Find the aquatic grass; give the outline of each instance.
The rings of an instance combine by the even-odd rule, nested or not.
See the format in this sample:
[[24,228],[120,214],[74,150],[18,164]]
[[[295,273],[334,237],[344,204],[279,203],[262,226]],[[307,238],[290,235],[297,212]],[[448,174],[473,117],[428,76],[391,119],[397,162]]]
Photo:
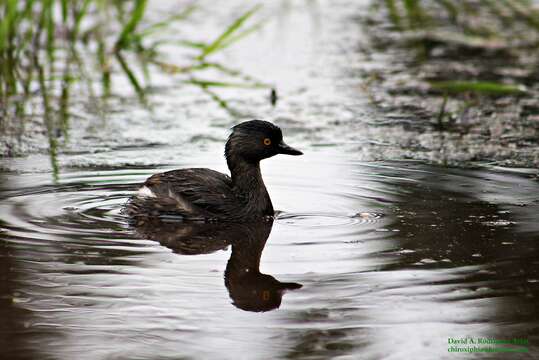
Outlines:
[[222,73],[226,74],[241,80],[245,82],[243,83],[250,86],[247,87],[260,88],[267,88],[270,86],[266,83],[260,82],[251,76],[246,74],[239,70],[233,69],[229,67],[219,63],[213,62],[205,62],[200,65],[208,68],[212,68],[216,69]]
[[42,14],[44,14],[44,20],[46,31],[46,52],[48,59],[48,63],[51,67],[54,63],[55,43],[55,33],[56,27],[55,25],[53,12],[54,10],[54,0],[45,0],[43,5],[44,9],[43,8]]
[[163,20],[145,27],[137,33],[137,36],[142,38],[153,34],[160,30],[162,30],[166,28],[175,22],[184,20],[188,18],[197,8],[196,4],[192,4],[185,7],[187,8],[181,10],[179,13],[170,15],[169,17]]
[[525,94],[527,91],[526,87],[522,85],[516,85],[493,82],[481,81],[431,81],[430,83],[431,89],[445,93],[457,94],[470,93],[493,95],[503,96],[506,95],[516,95]]
[[73,82],[73,79],[70,73],[70,69],[71,65],[68,59],[66,63],[62,80],[61,87],[61,92],[59,102],[59,106],[60,128],[63,136],[68,142],[69,138],[69,120],[70,110],[69,110],[71,90],[71,86]]
[[[259,88],[269,88],[267,84],[257,81],[237,70],[233,70],[221,64],[206,61],[209,57],[238,42],[245,37],[259,29],[265,23],[261,21],[247,27],[243,25],[260,9],[260,5],[255,6],[239,16],[220,34],[213,40],[207,43],[181,40],[177,44],[199,49],[199,54],[193,59],[193,63],[187,66],[179,66],[159,59],[159,46],[170,43],[166,41],[155,42],[151,48],[142,46],[142,40],[156,31],[168,27],[172,21],[182,20],[186,18],[196,9],[196,5],[192,5],[162,21],[146,26],[141,31],[136,31],[136,26],[140,20],[137,12],[124,28],[129,30],[130,36],[119,39],[114,51],[123,70],[138,95],[142,100],[144,91],[143,87],[128,64],[120,53],[124,48],[133,47],[137,49],[137,57],[141,64],[141,68],[146,78],[149,78],[148,64],[156,65],[164,71],[173,74],[192,73],[210,68],[216,69],[221,73],[242,80],[242,82],[235,82],[215,80],[203,80],[192,78],[182,81],[186,84],[198,86],[205,89],[212,87]],[[144,6],[143,2],[138,2],[138,9]],[[216,102],[223,108],[220,100]],[[211,99],[217,98],[210,94]]]
[[447,13],[450,20],[453,24],[456,24],[458,19],[459,13],[459,11],[456,4],[454,4],[452,0],[435,0],[435,2],[439,4],[446,12]]
[[53,178],[55,181],[58,179],[59,169],[57,157],[58,153],[58,144],[54,128],[48,87],[46,83],[44,70],[42,66],[38,61],[37,57],[34,57],[34,66],[37,68],[39,87],[43,102],[43,114],[45,126],[47,130],[47,136],[49,144],[49,151]]
[[230,116],[235,117],[240,117],[244,115],[238,111],[230,106],[229,106],[228,102],[221,97],[207,86],[201,86],[201,90],[207,95],[220,107],[227,112]]
[[[535,31],[539,31],[539,10],[534,7],[534,3],[526,0],[485,0],[472,2],[460,0],[384,0],[388,20],[398,29],[402,31],[413,30],[423,30],[429,28],[443,27],[447,25],[440,19],[444,16],[453,25],[454,30],[467,34],[482,35],[486,37],[494,35],[501,36],[514,36],[509,29],[501,28],[494,23],[500,22],[511,29],[520,24],[524,24]],[[485,24],[475,20],[479,17],[491,16],[492,21],[488,23],[488,28],[484,28]],[[406,22],[401,20],[406,18]]]
[[412,29],[419,28],[427,26],[429,21],[428,16],[421,4],[421,0],[403,0],[404,7],[408,20],[409,27]]
[[[239,70],[233,69],[223,64],[213,61],[207,59],[232,45],[261,28],[265,22],[259,21],[249,26],[244,26],[248,21],[261,7],[261,5],[256,5],[235,19],[225,30],[212,40],[206,43],[202,42],[180,41],[182,45],[199,50],[199,54],[194,57],[193,63],[187,66],[180,66],[156,59],[150,60],[153,64],[159,66],[163,71],[173,74],[181,74],[190,73],[191,75],[182,82],[186,84],[197,86],[221,107],[234,117],[242,116],[239,111],[231,109],[227,102],[217,95],[211,88],[232,88],[255,89],[271,89],[270,85],[257,80]],[[216,70],[221,74],[231,77],[235,81],[211,80],[202,78],[196,74],[208,69],[212,69]]]
[[80,28],[82,21],[87,14],[89,7],[93,0],[83,0],[81,7],[77,9],[77,2],[73,3],[72,11],[74,19],[72,29],[70,33],[70,39],[72,43],[78,40],[79,36]]
[[[6,0],[0,22],[0,58],[3,69],[1,76],[0,98],[3,103],[6,99],[6,95],[17,93],[16,73],[28,71],[31,75],[33,69],[21,69],[21,64],[26,61],[24,51],[39,52],[44,48],[50,68],[46,77],[53,77],[54,56],[57,48],[67,47],[68,51],[73,52],[78,42],[97,41],[96,61],[102,74],[103,95],[108,96],[111,91],[111,76],[112,66],[109,54],[113,53],[120,70],[124,72],[136,93],[141,99],[146,86],[136,77],[131,58],[137,59],[145,78],[149,81],[149,64],[154,61],[159,65],[157,58],[160,40],[151,42],[149,46],[142,46],[143,40],[165,29],[174,22],[186,19],[197,7],[194,3],[165,19],[152,24],[142,24],[143,18],[148,4],[147,0],[131,0],[131,9],[127,11],[129,2],[117,0],[109,2],[98,0],[85,0],[76,2],[48,0],[35,1],[27,0],[21,8],[16,0]],[[185,72],[203,69],[214,65],[204,65],[205,58],[239,41],[244,37],[260,28],[262,24],[258,23],[246,29],[241,26],[261,7],[257,5],[239,16],[220,36],[210,43],[196,43],[201,53],[195,60],[197,64],[183,67]],[[81,33],[85,17],[95,17],[101,15],[95,10],[108,6],[116,9],[117,19],[121,26],[114,45],[111,49],[100,26],[106,22],[98,19],[97,23]],[[28,29],[23,36],[12,36],[17,32],[12,29],[17,19],[21,29]],[[67,43],[58,43],[55,36],[58,32],[67,34]],[[176,42],[180,46],[193,46],[196,42],[181,39]],[[238,71],[226,71],[224,66],[213,66],[229,75],[241,75]],[[5,52],[9,43],[16,43],[16,52]],[[39,17],[36,25],[27,26],[38,11]],[[59,22],[54,18],[57,5],[60,9],[61,18]],[[242,87],[253,87],[252,85],[238,84]],[[44,42],[42,33],[46,34]]]
[[444,130],[445,126],[443,121],[447,114],[446,110],[447,100],[448,102],[448,97],[447,93],[445,93],[437,116],[435,128],[436,127],[439,131]]
[[539,31],[539,11],[537,11],[526,3],[508,0],[501,0],[501,4],[502,3],[513,12],[516,17],[522,20],[527,24],[533,28]]
[[[534,7],[534,3],[526,0],[495,0],[474,1],[452,0],[395,0],[385,2],[387,20],[394,24],[396,17],[408,19],[398,31],[406,33],[402,38],[407,45],[416,51],[416,58],[422,62],[427,61],[435,47],[447,52],[444,56],[460,56],[468,58],[490,57],[496,65],[500,61],[496,58],[502,56],[514,59],[526,52],[528,58],[536,52],[539,45],[539,11]],[[489,76],[485,70],[486,77],[479,76],[475,81],[430,81],[430,88],[435,91],[456,94],[468,92],[487,95],[514,95],[526,93],[526,89],[521,85],[509,85],[504,82],[492,81],[493,76]]]
[[132,11],[129,19],[124,26],[120,33],[117,41],[116,42],[116,49],[121,49],[127,47],[131,42],[130,40],[134,33],[136,28],[141,21],[145,11],[147,4],[147,0],[136,0]]
[[3,11],[0,22],[0,50],[4,50],[10,46],[11,42],[15,29],[17,17],[17,0],[5,0],[4,3]]
[[216,39],[202,48],[201,53],[197,56],[197,60],[202,61],[209,55],[219,50],[226,48],[260,27],[260,25],[256,24],[242,32],[238,33],[243,24],[261,8],[261,4],[254,7],[247,11],[235,20],[232,24],[227,27],[223,33],[219,35]]
[[402,26],[401,21],[401,17],[399,13],[399,11],[397,7],[396,0],[385,0],[385,5],[387,9],[389,17],[389,18],[392,23],[397,29],[401,29]]
[[101,74],[102,82],[101,80],[102,88],[102,94],[103,98],[107,98],[111,92],[111,75],[110,62],[106,52],[106,45],[103,38],[100,36],[98,40],[98,45],[97,52],[98,62]]
[[129,65],[128,64],[121,52],[117,52],[116,51],[115,56],[119,63],[122,69],[126,75],[129,81],[135,90],[137,94],[139,97],[139,99],[144,100],[144,90],[142,86]]
[[[381,38],[385,46],[381,49],[394,57],[395,64],[379,71],[383,76],[376,81],[377,101],[384,108],[403,113],[419,120],[426,119],[428,126],[441,132],[440,141],[444,142],[445,134],[460,136],[470,133],[488,132],[491,128],[490,119],[502,122],[504,131],[516,133],[528,114],[521,110],[531,104],[535,104],[539,90],[536,80],[539,66],[539,5],[538,1],[512,0],[421,0],[413,1],[395,0],[383,2],[382,11],[373,7],[371,23],[380,24],[378,31],[370,31],[373,45]],[[395,28],[396,18],[402,19],[399,28]],[[426,14],[428,20],[421,22],[421,13]],[[369,86],[369,78],[365,77],[365,87]],[[421,121],[417,121],[413,126],[421,126]],[[407,79],[398,82],[393,79]]]
[[[106,116],[105,107],[109,96],[114,94],[114,86],[117,76],[124,76],[143,105],[148,105],[147,89],[150,84],[152,71],[156,70],[187,76],[178,80],[182,83],[198,87],[232,116],[238,116],[216,92],[209,89],[228,88],[232,87],[250,89],[263,88],[267,85],[224,64],[208,60],[214,55],[234,44],[260,28],[264,22],[248,24],[261,5],[254,6],[242,13],[216,37],[207,43],[177,37],[177,31],[173,40],[162,40],[170,26],[185,20],[198,8],[196,3],[189,4],[155,22],[146,21],[146,17],[149,1],[145,0],[24,0],[2,0],[0,4],[0,133],[14,135],[13,130],[18,127],[19,134],[25,131],[25,118],[42,118],[48,141],[53,173],[58,171],[57,155],[61,146],[69,140],[71,98],[75,92],[80,96],[85,96],[99,116]],[[178,64],[162,60],[161,46],[165,45],[189,48],[196,48],[199,52],[192,58],[187,58],[188,63]],[[211,80],[200,74],[211,68],[218,77]],[[76,92],[73,86],[82,86]],[[100,88],[95,88],[96,82],[100,84]]]
[[253,83],[237,83],[221,81],[208,80],[193,78],[185,81],[185,83],[200,86],[205,88],[210,87],[238,88],[266,88],[269,86],[265,84]]
[[507,9],[507,7],[503,5],[503,3],[498,0],[485,0],[484,6],[492,13],[494,17],[498,18],[504,26],[513,27],[515,19],[511,11]]

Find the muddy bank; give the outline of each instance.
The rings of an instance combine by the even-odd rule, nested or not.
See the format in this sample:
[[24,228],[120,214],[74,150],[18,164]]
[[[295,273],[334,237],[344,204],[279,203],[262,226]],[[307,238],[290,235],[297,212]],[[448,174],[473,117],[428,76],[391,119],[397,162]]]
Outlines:
[[[425,1],[424,17],[430,16],[428,26],[406,25],[407,18],[392,19],[388,9],[381,4],[372,7],[367,16],[358,18],[362,31],[368,36],[360,51],[372,62],[372,66],[357,71],[364,80],[362,89],[367,95],[378,115],[375,124],[393,129],[401,128],[407,136],[394,138],[403,149],[415,149],[406,152],[405,157],[431,161],[442,164],[461,165],[486,162],[504,166],[535,167],[539,166],[539,104],[537,31],[518,23],[518,18],[512,19],[516,24],[508,25],[506,21],[489,13],[478,3],[468,14],[458,13],[458,20],[452,19],[444,10],[435,8],[436,2]],[[490,31],[487,35],[478,32],[487,30],[469,27],[467,22],[478,23],[489,21]]]

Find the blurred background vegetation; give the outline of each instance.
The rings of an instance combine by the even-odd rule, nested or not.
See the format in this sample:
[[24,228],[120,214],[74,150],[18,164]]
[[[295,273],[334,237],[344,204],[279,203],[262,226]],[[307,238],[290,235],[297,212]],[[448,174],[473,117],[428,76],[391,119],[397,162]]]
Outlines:
[[[472,153],[477,152],[477,158],[502,158],[501,149],[518,148],[537,149],[539,123],[539,2],[526,0],[385,0],[372,3],[371,14],[365,21],[368,26],[377,30],[368,33],[372,52],[384,54],[388,61],[384,68],[364,74],[370,99],[384,112],[406,114],[417,124],[429,126],[440,133],[438,141],[440,148],[444,148],[444,143],[460,143]],[[510,165],[516,160],[508,157],[503,164]]]
[[[432,90],[451,93],[460,93],[471,92],[494,95],[519,94],[526,91],[526,85],[535,83],[539,70],[534,66],[539,46],[539,11],[531,0],[385,0],[376,4],[389,21],[391,32],[400,34],[399,43],[416,50],[416,60],[424,62],[433,58],[455,59],[477,66],[478,75],[471,81],[468,74],[454,73],[451,78],[443,79],[432,78],[430,82]],[[524,76],[516,72],[501,74],[498,68],[519,65],[528,71]],[[388,36],[385,42],[395,45],[395,38]]]
[[[183,23],[197,8],[196,3],[187,5],[158,22],[148,22],[147,17],[148,0],[0,0],[0,135],[11,136],[24,133],[29,121],[42,122],[48,135],[50,152],[54,159],[60,141],[68,141],[70,112],[70,104],[74,98],[87,97],[96,111],[106,112],[107,97],[115,94],[114,74],[122,74],[140,101],[146,105],[151,88],[151,75],[157,71],[166,74],[185,74],[180,81],[200,88],[223,107],[227,107],[214,90],[219,87],[264,88],[268,86],[224,64],[211,61],[213,55],[234,44],[260,27],[264,22],[255,22],[251,19],[260,6],[253,7],[241,14],[209,42],[196,42],[177,36],[171,39],[163,39],[162,35],[171,25]],[[195,55],[179,64],[166,61],[162,50],[164,46],[190,47]],[[199,74],[208,69],[223,74],[234,81],[200,79]]]
[[[247,3],[234,19],[204,42],[187,38],[177,31],[198,10],[196,2],[189,3],[156,21],[148,15],[149,0],[0,0],[0,133],[3,137],[18,136],[41,126],[47,134],[53,167],[59,146],[69,141],[70,118],[76,115],[72,110],[73,102],[82,100],[100,117],[106,116],[108,99],[115,96],[127,96],[125,83],[142,106],[151,107],[152,77],[160,74],[172,77],[183,84],[197,87],[232,116],[241,115],[219,95],[219,88],[259,88],[271,90],[269,85],[225,63],[215,61],[218,53],[261,28],[265,22],[255,17],[260,7]],[[470,122],[470,108],[480,103],[484,112],[478,112],[472,120],[484,120],[494,110],[483,100],[511,103],[518,98],[518,108],[512,112],[531,117],[539,116],[539,107],[536,103],[539,77],[539,11],[535,2],[528,0],[373,0],[371,16],[366,21],[377,28],[370,32],[372,51],[392,54],[383,71],[368,71],[366,83],[375,102],[385,101],[400,109],[416,106],[413,119],[419,119],[426,108],[440,129],[447,129],[458,123]],[[166,56],[171,47],[189,49],[190,57],[172,60]],[[270,101],[276,102],[277,93],[272,89]],[[14,155],[9,149],[2,155]]]

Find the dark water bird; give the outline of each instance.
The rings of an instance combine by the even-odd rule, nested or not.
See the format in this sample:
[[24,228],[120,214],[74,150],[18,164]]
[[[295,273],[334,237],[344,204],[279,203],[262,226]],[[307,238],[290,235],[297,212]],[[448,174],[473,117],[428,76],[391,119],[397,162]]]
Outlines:
[[284,143],[281,129],[268,121],[252,120],[234,126],[225,147],[225,156],[230,172],[230,176],[205,168],[180,169],[154,175],[147,179],[136,195],[128,203],[125,210],[138,236],[156,241],[179,254],[188,255],[207,254],[232,247],[232,252],[225,271],[225,283],[234,306],[247,311],[267,311],[279,307],[286,291],[300,288],[302,284],[281,282],[270,275],[261,273],[259,269],[261,255],[273,224],[274,209],[261,175],[260,161],[278,154],[301,155],[302,153]]
[[231,244],[232,252],[227,264],[224,276],[226,286],[233,305],[240,309],[247,311],[260,312],[276,309],[281,305],[283,295],[288,291],[302,288],[301,284],[293,282],[281,282],[271,275],[261,273],[259,269],[261,256],[273,224],[273,219],[247,222],[226,222],[212,223],[190,222],[175,223],[163,221],[159,218],[151,218],[135,227],[137,234],[144,238],[154,240],[178,254],[187,255],[209,254],[219,250],[226,250]]
[[137,194],[129,201],[125,212],[138,222],[155,216],[184,221],[247,221],[274,216],[273,206],[261,175],[260,161],[278,154],[302,155],[302,152],[289,146],[284,142],[281,128],[269,122],[260,120],[250,120],[234,126],[225,146],[225,154],[230,176],[205,168],[194,168],[174,170],[154,175],[147,179]]

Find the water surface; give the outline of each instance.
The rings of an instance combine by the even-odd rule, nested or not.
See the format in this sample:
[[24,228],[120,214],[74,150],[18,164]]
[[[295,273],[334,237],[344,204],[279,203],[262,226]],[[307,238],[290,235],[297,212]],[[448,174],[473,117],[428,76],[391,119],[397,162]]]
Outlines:
[[[356,162],[335,154],[324,154],[332,161],[320,161],[321,152],[298,158],[268,160],[262,169],[276,208],[281,211],[269,230],[269,239],[238,249],[239,258],[255,264],[261,250],[260,271],[279,281],[304,285],[280,294],[278,309],[242,306],[225,280],[231,254],[230,244],[187,254],[166,241],[140,239],[120,211],[138,183],[161,168],[67,171],[55,185],[45,176],[10,173],[3,175],[1,194],[3,300],[10,354],[32,354],[36,358],[107,358],[111,357],[168,358],[256,358],[301,358],[361,354],[369,358],[417,356],[433,358],[447,353],[447,337],[484,336],[501,338],[524,337],[532,344],[537,338],[539,281],[537,250],[539,182],[529,171],[443,169],[411,162]],[[209,154],[178,166],[187,167],[196,164],[221,169],[224,165]],[[223,230],[238,242],[249,239],[249,230]],[[237,278],[230,280],[247,287],[257,286]]]
[[[228,127],[240,121],[196,89],[177,85],[172,77],[158,78],[151,112],[114,97],[105,119],[89,111],[87,103],[73,109],[82,115],[72,123],[70,144],[58,155],[59,175],[53,176],[47,154],[0,160],[0,346],[6,358],[67,359],[102,359],[121,358],[158,359],[385,358],[455,358],[448,351],[448,337],[529,338],[529,351],[536,354],[539,341],[539,281],[538,238],[539,183],[536,169],[507,169],[484,166],[475,170],[447,168],[400,160],[421,151],[421,131],[397,124],[383,127],[361,86],[357,71],[384,65],[382,58],[365,59],[358,50],[363,36],[354,16],[364,11],[368,2],[342,1],[277,1],[265,4],[262,14],[269,17],[267,25],[240,45],[224,52],[222,59],[277,86],[279,97],[276,107],[270,105],[267,92],[223,90],[221,96],[248,118],[261,117],[281,125],[288,143],[305,151],[305,157],[276,157],[263,162],[262,171],[274,205],[279,212],[273,223],[211,229],[212,238],[201,245],[192,239],[207,237],[207,229],[168,226],[147,231],[131,228],[120,210],[142,181],[155,172],[184,167],[207,167],[226,172],[222,151]],[[210,38],[244,10],[242,1],[231,1],[229,6],[216,7],[206,1],[184,31]],[[161,1],[155,17],[175,4]]]

